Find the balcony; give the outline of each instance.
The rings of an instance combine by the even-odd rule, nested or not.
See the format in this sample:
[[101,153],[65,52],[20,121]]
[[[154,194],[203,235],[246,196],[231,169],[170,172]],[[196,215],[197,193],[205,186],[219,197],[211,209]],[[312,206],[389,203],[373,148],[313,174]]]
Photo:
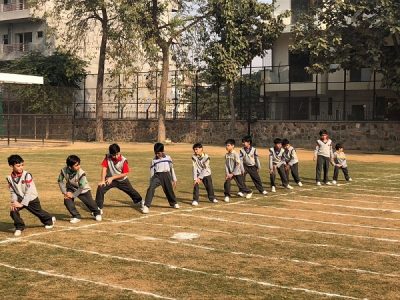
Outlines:
[[0,47],[0,60],[12,60],[20,57],[27,53],[34,51],[36,51],[43,52],[46,48],[44,43],[31,43],[23,44],[20,43],[16,44],[1,44]]
[[29,7],[26,1],[20,1],[22,2],[5,4],[0,4],[0,22],[9,22],[15,20],[27,19],[31,18]]

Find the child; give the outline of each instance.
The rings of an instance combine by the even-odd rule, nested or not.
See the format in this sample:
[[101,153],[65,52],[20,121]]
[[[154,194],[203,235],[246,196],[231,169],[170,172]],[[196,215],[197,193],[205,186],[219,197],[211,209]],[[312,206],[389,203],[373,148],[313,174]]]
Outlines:
[[225,143],[227,152],[225,156],[225,168],[226,174],[224,186],[224,195],[225,195],[224,199],[225,203],[230,201],[231,182],[232,178],[236,183],[239,189],[238,195],[242,197],[246,197],[248,199],[252,197],[252,192],[245,184],[243,175],[243,171],[239,156],[234,150],[235,144],[235,140],[231,139],[227,139]]
[[347,166],[346,155],[345,156],[343,145],[339,143],[338,142],[335,146],[336,151],[333,154],[333,160],[332,164],[334,165],[334,172],[332,184],[337,184],[337,181],[339,173],[339,169],[342,169],[343,173],[345,177],[346,181],[352,181],[352,179],[349,175]]
[[328,179],[329,165],[331,161],[333,156],[332,145],[332,140],[328,137],[328,132],[324,129],[319,132],[320,139],[316,141],[317,145],[314,154],[314,161],[317,161],[316,168],[316,182],[317,186],[321,186],[321,172],[323,168],[324,173],[324,177],[323,182],[328,185],[332,185],[331,184]]
[[215,198],[212,180],[211,173],[210,163],[210,159],[208,155],[203,152],[203,147],[201,143],[197,143],[193,145],[194,156],[192,156],[193,168],[194,185],[193,192],[193,198],[192,205],[197,207],[199,200],[199,187],[200,183],[203,183],[207,191],[208,198],[210,202],[215,203],[219,202]]
[[20,216],[20,211],[25,208],[30,212],[40,219],[46,229],[51,229],[56,221],[55,217],[53,217],[46,211],[41,208],[40,202],[38,197],[38,193],[31,174],[24,170],[24,161],[20,155],[11,155],[8,159],[8,165],[12,168],[12,172],[10,176],[7,176],[7,180],[9,185],[9,189],[11,193],[10,215],[14,222],[15,229],[14,236],[19,237],[25,228],[25,224],[23,220]]
[[240,158],[243,165],[244,171],[244,180],[247,173],[249,174],[254,184],[257,189],[261,194],[266,195],[267,191],[263,188],[261,179],[259,173],[261,167],[256,148],[252,147],[252,140],[251,136],[245,136],[242,140],[243,147],[240,151]]
[[151,163],[150,170],[151,177],[150,180],[150,184],[147,190],[144,205],[142,209],[143,214],[148,214],[154,196],[155,190],[158,186],[162,186],[164,192],[166,196],[170,206],[176,209],[179,209],[179,205],[176,200],[176,197],[174,193],[174,189],[176,186],[177,180],[173,166],[172,160],[170,156],[164,153],[164,145],[161,143],[155,143],[154,148],[155,157],[153,159]]
[[67,166],[62,169],[58,178],[58,183],[61,191],[64,196],[64,204],[72,216],[70,223],[74,224],[80,222],[81,218],[79,213],[76,208],[74,200],[78,198],[85,204],[97,221],[101,221],[102,217],[98,208],[93,198],[91,193],[91,189],[86,178],[85,172],[81,169],[80,162],[80,158],[75,155],[69,155],[66,160],[66,164]]
[[291,170],[292,177],[293,177],[295,181],[300,187],[303,185],[300,179],[298,169],[298,160],[296,150],[291,145],[288,139],[283,139],[282,142],[282,146],[284,150],[283,156],[285,160],[286,163],[285,168],[288,181],[289,181],[289,170]]
[[277,170],[279,174],[282,182],[283,187],[290,189],[294,188],[289,185],[285,170],[285,162],[283,156],[284,150],[282,147],[282,140],[279,138],[275,138],[274,141],[274,147],[270,148],[269,151],[270,152],[269,159],[270,180],[271,184],[271,190],[272,192],[276,192],[276,187],[275,182],[276,176],[276,172]]
[[104,212],[102,211],[104,204],[104,196],[107,191],[113,188],[117,188],[130,196],[132,200],[135,205],[141,205],[142,201],[142,197],[132,186],[127,176],[129,172],[129,168],[127,159],[120,154],[120,148],[118,144],[113,144],[109,146],[109,154],[106,155],[101,165],[102,165],[101,180],[98,186],[96,194],[96,202],[101,214]]

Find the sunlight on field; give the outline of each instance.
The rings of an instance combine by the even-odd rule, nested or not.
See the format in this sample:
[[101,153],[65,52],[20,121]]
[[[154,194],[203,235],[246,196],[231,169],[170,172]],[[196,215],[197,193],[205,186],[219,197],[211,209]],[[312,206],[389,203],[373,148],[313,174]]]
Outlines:
[[[84,220],[77,224],[71,224],[56,181],[68,155],[75,154],[81,157],[82,168],[86,171],[94,195],[100,176],[100,164],[108,148],[108,144],[91,144],[79,143],[71,146],[1,149],[3,157],[0,222],[0,289],[2,299],[148,299],[152,298],[173,299],[232,299],[263,298],[320,299],[331,298],[354,299],[398,298],[400,291],[400,250],[400,157],[395,155],[348,153],[349,170],[354,182],[346,183],[340,173],[338,186],[315,186],[315,169],[311,151],[299,151],[300,173],[304,185],[291,191],[278,187],[276,193],[270,193],[265,197],[258,193],[247,177],[247,182],[254,192],[252,199],[233,197],[230,203],[223,203],[224,159],[224,147],[205,146],[204,150],[211,156],[214,186],[219,204],[208,203],[205,190],[202,186],[199,207],[191,207],[192,194],[191,145],[166,145],[166,152],[173,158],[178,179],[176,193],[181,209],[171,209],[160,188],[157,192],[149,215],[143,215],[126,194],[115,189],[106,194],[103,222],[95,222],[78,199],[77,206]],[[26,169],[33,174],[43,208],[58,218],[53,230],[45,230],[39,221],[25,210],[21,214],[28,226],[20,238],[13,238],[13,224],[8,212],[9,196],[5,179],[10,171],[6,161],[7,155],[18,153],[24,158]],[[149,182],[149,165],[153,156],[151,144],[121,144],[122,154],[128,158],[131,171],[129,178],[134,186],[144,198]],[[267,172],[267,149],[259,149],[262,165],[261,176],[265,187],[270,190]],[[233,193],[238,190],[233,184]]]

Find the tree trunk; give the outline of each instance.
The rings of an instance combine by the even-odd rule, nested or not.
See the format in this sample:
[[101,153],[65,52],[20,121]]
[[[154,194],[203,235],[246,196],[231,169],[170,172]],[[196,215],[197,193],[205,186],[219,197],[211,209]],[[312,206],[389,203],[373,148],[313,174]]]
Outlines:
[[107,13],[105,7],[102,10],[103,17],[102,24],[102,33],[98,65],[98,72],[96,90],[96,141],[100,142],[104,142],[103,119],[103,91],[104,81],[105,65],[106,51],[108,36],[108,30],[107,26],[108,24],[108,20]]
[[230,83],[227,85],[228,91],[229,102],[230,108],[230,113],[231,117],[230,120],[230,132],[231,138],[234,138],[235,136],[236,130],[235,132],[236,118],[236,112],[235,108],[233,90],[234,92],[234,85]]
[[160,91],[159,102],[158,100],[159,105],[158,112],[159,110],[158,119],[158,141],[163,143],[166,139],[166,128],[165,123],[166,117],[166,113],[167,95],[168,91],[169,71],[169,44],[161,46],[162,52],[162,71],[161,78]]

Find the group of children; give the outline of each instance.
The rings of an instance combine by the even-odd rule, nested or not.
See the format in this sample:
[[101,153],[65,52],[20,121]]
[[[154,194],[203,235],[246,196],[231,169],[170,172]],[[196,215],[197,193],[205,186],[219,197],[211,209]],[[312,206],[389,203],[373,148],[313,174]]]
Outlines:
[[[75,155],[67,156],[66,165],[60,172],[58,179],[59,188],[64,198],[64,204],[71,215],[70,223],[78,223],[82,218],[75,205],[75,198],[80,199],[87,207],[96,221],[102,221],[105,194],[109,189],[116,188],[126,193],[132,200],[134,205],[139,206],[143,214],[148,214],[157,187],[161,186],[171,207],[177,209],[179,208],[174,191],[177,181],[171,157],[164,152],[164,145],[157,142],[154,146],[154,155],[150,167],[150,182],[144,201],[141,196],[133,187],[128,178],[129,168],[127,159],[121,154],[119,145],[113,144],[109,146],[109,150],[102,162],[101,180],[98,185],[95,199],[93,199],[90,186],[87,180],[85,172],[81,169],[80,158]],[[41,207],[36,188],[31,174],[24,170],[24,161],[20,155],[11,155],[8,159],[8,163],[12,169],[12,173],[7,179],[11,194],[10,215],[14,222],[15,228],[14,236],[20,236],[25,227],[24,223],[20,215],[20,211],[25,208],[40,219],[47,229],[51,229],[56,219]],[[242,140],[242,147],[238,153],[235,149],[235,140],[231,139],[226,140],[224,198],[225,203],[230,201],[232,179],[237,184],[239,191],[236,195],[251,199],[253,191],[245,184],[245,178],[248,173],[257,190],[264,196],[268,192],[264,189],[260,175],[261,166],[257,150],[252,144],[252,136],[245,136]],[[272,192],[276,192],[276,172],[280,176],[283,186],[288,189],[294,189],[289,183],[289,172],[298,186],[303,186],[299,176],[298,158],[295,150],[287,139],[275,138],[273,147],[269,149],[269,172]],[[317,185],[321,185],[321,170],[325,171],[323,182],[327,184],[336,184],[339,170],[343,171],[346,180],[351,181],[348,172],[346,158],[341,144],[336,144],[336,152],[332,151],[332,143],[326,130],[321,130],[314,157],[317,162],[316,171],[316,179]],[[201,183],[205,186],[209,201],[217,204],[211,175],[210,158],[203,150],[202,143],[195,143],[193,147],[192,163],[193,167],[193,193],[192,206],[199,206],[199,187]],[[328,181],[329,164],[333,164],[335,168],[332,183]]]

